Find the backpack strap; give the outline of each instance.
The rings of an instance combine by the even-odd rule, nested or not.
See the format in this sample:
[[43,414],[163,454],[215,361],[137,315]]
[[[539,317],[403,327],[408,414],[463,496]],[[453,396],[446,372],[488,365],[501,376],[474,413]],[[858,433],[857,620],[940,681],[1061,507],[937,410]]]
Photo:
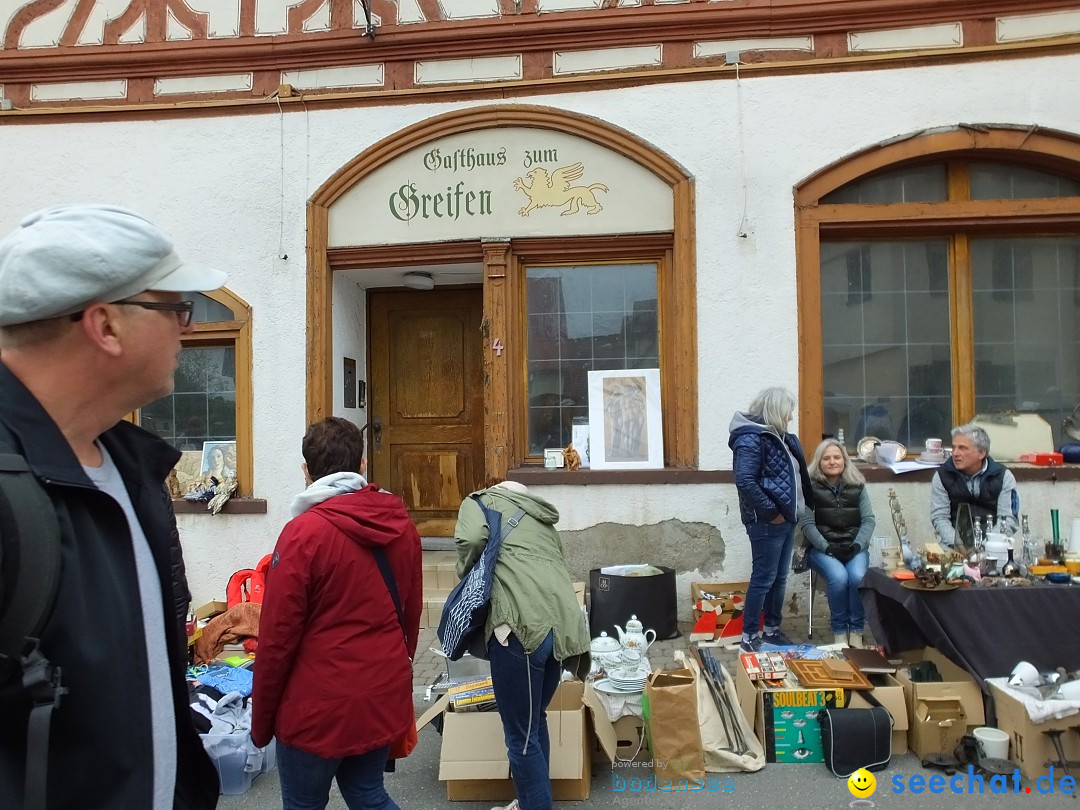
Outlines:
[[12,663],[17,661],[21,670],[23,687],[29,694],[33,703],[28,722],[26,774],[24,806],[27,810],[44,810],[46,803],[49,735],[52,716],[66,690],[62,685],[61,668],[52,665],[39,648],[39,636],[55,602],[61,569],[61,547],[59,523],[52,501],[31,471],[24,457],[14,452],[14,439],[6,428],[0,423],[0,451],[0,475],[0,562],[4,569],[5,596],[0,611],[0,666],[13,669]]

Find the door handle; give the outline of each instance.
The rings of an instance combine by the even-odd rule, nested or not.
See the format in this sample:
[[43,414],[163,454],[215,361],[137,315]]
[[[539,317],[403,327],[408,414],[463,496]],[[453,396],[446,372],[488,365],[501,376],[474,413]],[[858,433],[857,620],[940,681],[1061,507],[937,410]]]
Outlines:
[[372,422],[372,427],[373,445],[375,449],[381,449],[382,434],[381,436],[382,428],[381,419],[377,417]]

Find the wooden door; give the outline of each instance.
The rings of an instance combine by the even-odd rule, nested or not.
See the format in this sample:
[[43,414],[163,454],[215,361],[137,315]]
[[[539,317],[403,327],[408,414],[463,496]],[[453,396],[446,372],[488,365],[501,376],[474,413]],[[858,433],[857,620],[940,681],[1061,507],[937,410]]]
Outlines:
[[369,292],[370,368],[371,408],[368,437],[371,480],[402,497],[422,536],[452,536],[460,500],[482,485],[484,478],[483,422],[484,418],[481,345],[482,290]]

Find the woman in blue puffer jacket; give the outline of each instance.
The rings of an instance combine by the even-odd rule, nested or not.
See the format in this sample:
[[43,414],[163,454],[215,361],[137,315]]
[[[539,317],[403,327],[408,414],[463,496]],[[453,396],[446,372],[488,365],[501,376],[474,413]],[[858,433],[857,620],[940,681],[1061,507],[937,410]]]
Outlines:
[[[736,412],[729,426],[729,445],[734,455],[734,476],[739,497],[741,517],[751,541],[752,571],[744,605],[744,622],[741,651],[757,652],[763,642],[780,645],[791,644],[790,640],[781,630],[782,610],[797,518],[804,507],[813,508],[813,494],[806,463],[798,437],[786,431],[794,414],[795,397],[783,387],[772,387],[761,390],[746,412]],[[764,613],[764,635],[758,622],[763,609]]]

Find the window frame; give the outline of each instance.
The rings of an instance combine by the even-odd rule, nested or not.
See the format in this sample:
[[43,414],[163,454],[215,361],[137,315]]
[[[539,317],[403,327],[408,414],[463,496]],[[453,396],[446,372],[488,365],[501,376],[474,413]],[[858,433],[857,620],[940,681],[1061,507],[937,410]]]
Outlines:
[[[1024,237],[1080,233],[1080,197],[1028,198],[997,200],[970,200],[970,162],[1009,163],[1080,179],[1080,137],[1033,128],[1013,129],[988,127],[968,127],[905,139],[859,153],[819,172],[795,189],[797,292],[800,344],[799,429],[804,446],[815,447],[823,434],[824,404],[820,250],[823,241],[904,239],[943,236],[949,240],[949,286],[953,424],[965,423],[975,415],[974,366],[974,333],[970,263],[970,238],[979,236]],[[821,198],[845,185],[871,175],[916,164],[946,162],[949,198],[944,202],[875,204],[840,203],[820,204]]]
[[515,362],[511,370],[511,389],[515,398],[511,436],[514,464],[520,467],[543,466],[543,456],[530,456],[529,451],[528,345],[528,321],[526,273],[529,267],[564,267],[569,265],[624,264],[632,263],[655,264],[657,268],[657,294],[658,340],[663,422],[664,468],[680,466],[674,444],[677,427],[675,409],[668,404],[677,402],[676,380],[685,376],[686,370],[678,367],[677,338],[668,339],[679,303],[672,298],[671,291],[679,289],[674,279],[672,237],[670,233],[618,237],[586,237],[556,240],[545,238],[511,240],[512,272],[516,282],[509,318],[516,336]]
[[[201,294],[228,308],[234,317],[230,320],[199,323],[193,323],[193,331],[182,336],[182,348],[199,347],[233,346],[235,354],[235,370],[237,477],[237,490],[234,497],[251,497],[253,490],[252,394],[251,306],[226,287]],[[134,414],[134,424],[141,424],[141,409]]]

